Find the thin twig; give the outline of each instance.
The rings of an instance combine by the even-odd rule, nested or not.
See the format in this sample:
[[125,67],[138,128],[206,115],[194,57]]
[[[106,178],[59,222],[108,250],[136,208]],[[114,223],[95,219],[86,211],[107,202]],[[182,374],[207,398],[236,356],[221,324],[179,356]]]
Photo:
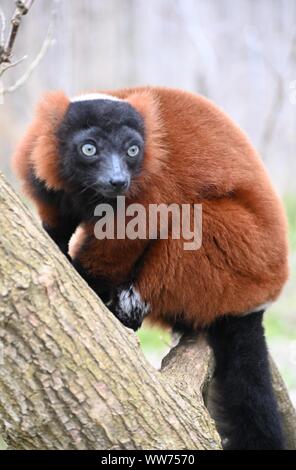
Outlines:
[[[49,24],[47,33],[39,52],[28,68],[22,76],[13,84],[7,87],[1,86],[1,80],[0,83],[0,103],[3,102],[3,97],[5,94],[13,92],[23,85],[30,77],[41,61],[50,47],[56,42],[53,38],[53,25],[55,20],[56,14],[56,10],[52,10],[51,19]],[[11,50],[8,61],[3,62],[0,55],[0,77],[10,68],[14,67],[27,58],[26,56],[16,61],[12,62],[11,58],[12,54],[12,48]],[[16,2],[17,8],[21,8],[22,14],[23,16],[28,12],[34,1],[35,0],[31,0],[26,2]],[[8,39],[7,44],[12,42],[12,46],[13,45],[17,31],[14,31],[14,39]],[[4,53],[7,54],[6,48]],[[2,58],[3,60],[3,53]]]
[[2,63],[2,65],[0,71],[0,77],[9,69],[18,65],[22,62],[27,59],[28,56],[26,55],[21,58],[13,62],[8,62]]
[[0,94],[5,95],[5,94],[13,92],[23,85],[30,77],[41,61],[50,47],[55,43],[55,41],[52,36],[53,36],[53,25],[54,24],[50,23],[46,37],[41,47],[39,52],[24,74],[12,85],[0,90]]
[[[0,46],[1,50],[3,50],[5,42],[5,38],[6,24],[6,18],[3,11],[1,7],[0,8],[0,16],[1,24],[0,41]],[[0,51],[0,55],[1,57],[1,53]]]
[[25,2],[21,0],[16,0],[16,7],[13,16],[11,20],[11,29],[3,51],[2,52],[0,60],[0,64],[4,62],[11,62],[11,58],[14,44],[21,24],[23,16],[27,14],[30,8],[32,7],[34,0],[29,0]]

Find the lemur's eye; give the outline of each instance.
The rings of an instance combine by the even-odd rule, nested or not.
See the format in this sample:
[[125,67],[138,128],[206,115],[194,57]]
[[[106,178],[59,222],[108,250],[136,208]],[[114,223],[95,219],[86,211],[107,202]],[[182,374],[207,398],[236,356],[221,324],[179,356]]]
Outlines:
[[132,145],[127,151],[128,156],[133,157],[137,156],[140,150],[138,146],[136,145]]
[[97,151],[97,149],[95,145],[91,143],[86,143],[82,145],[81,150],[84,155],[88,157],[92,157],[92,156],[96,155]]

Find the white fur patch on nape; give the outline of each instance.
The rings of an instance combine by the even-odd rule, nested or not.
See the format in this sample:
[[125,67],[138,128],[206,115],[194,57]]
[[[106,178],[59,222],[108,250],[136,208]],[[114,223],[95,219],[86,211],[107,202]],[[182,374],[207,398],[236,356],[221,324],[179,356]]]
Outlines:
[[88,94],[83,94],[75,96],[70,99],[70,102],[75,103],[73,102],[78,102],[96,100],[104,100],[119,101],[123,101],[123,100],[112,95],[101,93],[90,93]]
[[268,302],[261,304],[245,312],[244,311],[244,315],[247,315],[253,313],[260,312],[261,310],[265,310],[273,304],[273,302],[272,301],[268,301]]
[[132,314],[135,311],[141,311],[144,315],[148,312],[150,307],[148,303],[145,303],[142,299],[140,295],[132,285],[130,288],[121,292],[120,291],[119,300],[119,306],[124,312],[128,314]]

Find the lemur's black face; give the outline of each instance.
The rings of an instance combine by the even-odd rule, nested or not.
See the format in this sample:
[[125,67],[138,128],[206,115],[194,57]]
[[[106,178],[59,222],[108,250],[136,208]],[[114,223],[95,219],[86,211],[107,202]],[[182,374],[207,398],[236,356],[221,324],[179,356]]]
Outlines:
[[140,172],[144,153],[144,124],[143,119],[137,111],[126,101],[99,98],[79,100],[71,102],[57,134],[59,145],[61,178],[71,187],[74,192],[80,192],[90,190],[99,196],[110,199],[117,196],[126,194],[129,188],[133,177]]

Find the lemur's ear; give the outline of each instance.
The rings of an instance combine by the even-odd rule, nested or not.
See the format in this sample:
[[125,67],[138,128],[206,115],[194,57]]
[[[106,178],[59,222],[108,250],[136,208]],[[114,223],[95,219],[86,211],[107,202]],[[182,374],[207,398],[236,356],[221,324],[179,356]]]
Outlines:
[[167,154],[164,140],[166,135],[164,123],[163,123],[160,111],[160,107],[157,95],[151,89],[144,89],[146,90],[135,91],[126,98],[126,101],[137,110],[144,119],[145,131],[145,148],[144,169],[149,173],[158,173],[161,166],[166,159]]
[[46,93],[42,98],[37,107],[34,119],[27,131],[16,151],[12,163],[15,171],[22,180],[26,180],[31,169],[33,169],[36,176],[43,181],[45,181],[48,187],[54,189],[59,189],[63,186],[58,173],[58,161],[56,132],[70,103],[69,98],[61,91]]
[[53,127],[57,127],[61,121],[70,103],[70,99],[66,96],[64,92],[60,91],[55,91],[51,92],[48,92],[43,95],[37,107],[36,113],[38,118],[43,121],[42,124],[44,126],[48,126],[48,129],[52,130]]
[[37,109],[36,118],[37,122],[39,122],[39,134],[31,155],[31,159],[36,176],[42,180],[44,180],[49,188],[58,189],[62,189],[62,183],[60,180],[58,169],[58,145],[56,136],[56,132],[63,119],[70,102],[69,98],[62,92],[51,92],[44,95]]

